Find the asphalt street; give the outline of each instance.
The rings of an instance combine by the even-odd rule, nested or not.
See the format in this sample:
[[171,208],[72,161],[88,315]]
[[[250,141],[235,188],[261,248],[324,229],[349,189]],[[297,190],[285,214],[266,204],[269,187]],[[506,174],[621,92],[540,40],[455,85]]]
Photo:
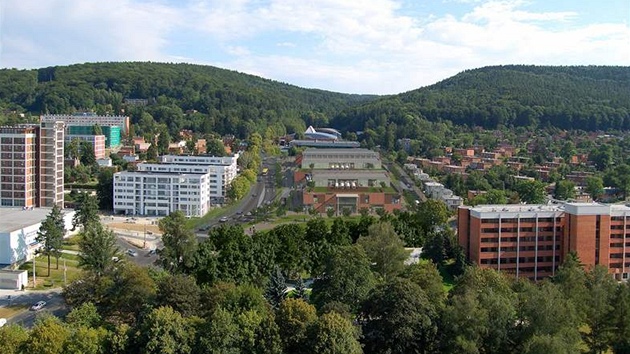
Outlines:
[[[69,311],[61,294],[61,289],[53,289],[49,291],[33,291],[17,292],[11,295],[11,300],[8,300],[8,295],[3,297],[0,303],[2,306],[10,304],[13,305],[23,305],[28,306],[29,309],[14,316],[8,320],[8,324],[17,324],[30,329],[35,323],[38,317],[46,313],[59,317],[65,316]],[[46,301],[47,305],[42,309],[38,311],[31,310],[30,307],[38,301]]]

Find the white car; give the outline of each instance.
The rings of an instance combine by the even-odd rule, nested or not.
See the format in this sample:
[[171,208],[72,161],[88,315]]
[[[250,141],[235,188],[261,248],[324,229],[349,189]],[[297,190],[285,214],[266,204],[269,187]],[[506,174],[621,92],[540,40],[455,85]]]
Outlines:
[[0,318],[0,327],[4,327],[2,326],[6,325],[7,321],[5,318]]
[[131,249],[128,249],[127,252],[128,255],[132,257],[136,257],[138,254],[135,250]]
[[31,307],[31,310],[36,311],[40,310],[47,305],[45,301],[40,301],[36,303]]
[[228,221],[229,219],[226,217],[221,217],[219,221],[223,223]]

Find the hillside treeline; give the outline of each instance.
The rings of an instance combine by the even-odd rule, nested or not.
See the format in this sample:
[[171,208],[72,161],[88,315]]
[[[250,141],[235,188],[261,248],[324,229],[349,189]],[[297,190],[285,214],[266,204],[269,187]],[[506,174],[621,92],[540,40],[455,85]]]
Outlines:
[[[92,111],[102,114],[130,114],[134,123],[139,123],[148,112],[158,124],[167,124],[172,135],[182,128],[201,133],[236,134],[243,138],[254,132],[264,133],[266,127],[275,124],[284,125],[289,132],[303,131],[307,125],[326,126],[330,117],[348,106],[370,99],[370,96],[350,95],[312,89],[306,89],[254,76],[208,66],[185,64],[173,64],[143,62],[93,63],[51,67],[34,70],[20,70],[8,69],[0,70],[0,110],[33,113],[67,114],[82,111]],[[126,105],[124,99],[146,99],[148,104],[144,106]]]
[[455,125],[493,129],[504,127],[554,128],[592,131],[599,130],[630,130],[630,67],[578,66],[559,67],[541,66],[497,66],[466,71],[428,87],[380,99],[347,109],[333,119],[333,125],[341,129],[351,131],[381,128],[391,130],[394,136],[416,139],[422,137],[425,126],[421,121],[438,122],[448,121]]

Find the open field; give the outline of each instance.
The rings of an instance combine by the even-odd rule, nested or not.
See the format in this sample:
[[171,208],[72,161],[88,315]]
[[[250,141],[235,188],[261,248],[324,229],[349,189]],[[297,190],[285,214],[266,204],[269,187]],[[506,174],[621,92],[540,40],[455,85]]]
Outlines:
[[135,223],[111,223],[106,225],[109,228],[113,230],[123,230],[139,232],[144,232],[146,227],[146,232],[160,233],[159,227],[156,225],[134,224]]

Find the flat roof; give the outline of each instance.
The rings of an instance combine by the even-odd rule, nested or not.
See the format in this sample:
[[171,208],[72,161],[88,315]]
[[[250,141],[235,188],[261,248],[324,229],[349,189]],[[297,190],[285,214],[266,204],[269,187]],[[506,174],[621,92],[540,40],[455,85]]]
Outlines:
[[363,153],[375,155],[378,155],[378,153],[372,150],[367,149],[363,148],[356,148],[349,150],[338,149],[332,148],[309,148],[302,152],[303,156],[314,154],[345,154],[350,153],[354,154],[359,153]]
[[318,178],[333,177],[344,178],[361,177],[365,178],[369,177],[380,178],[388,178],[387,173],[383,170],[371,170],[349,169],[344,170],[313,170],[312,173],[313,178]]
[[37,208],[25,210],[21,208],[9,207],[0,207],[0,233],[9,233],[41,222],[45,219],[52,209],[53,208]]

